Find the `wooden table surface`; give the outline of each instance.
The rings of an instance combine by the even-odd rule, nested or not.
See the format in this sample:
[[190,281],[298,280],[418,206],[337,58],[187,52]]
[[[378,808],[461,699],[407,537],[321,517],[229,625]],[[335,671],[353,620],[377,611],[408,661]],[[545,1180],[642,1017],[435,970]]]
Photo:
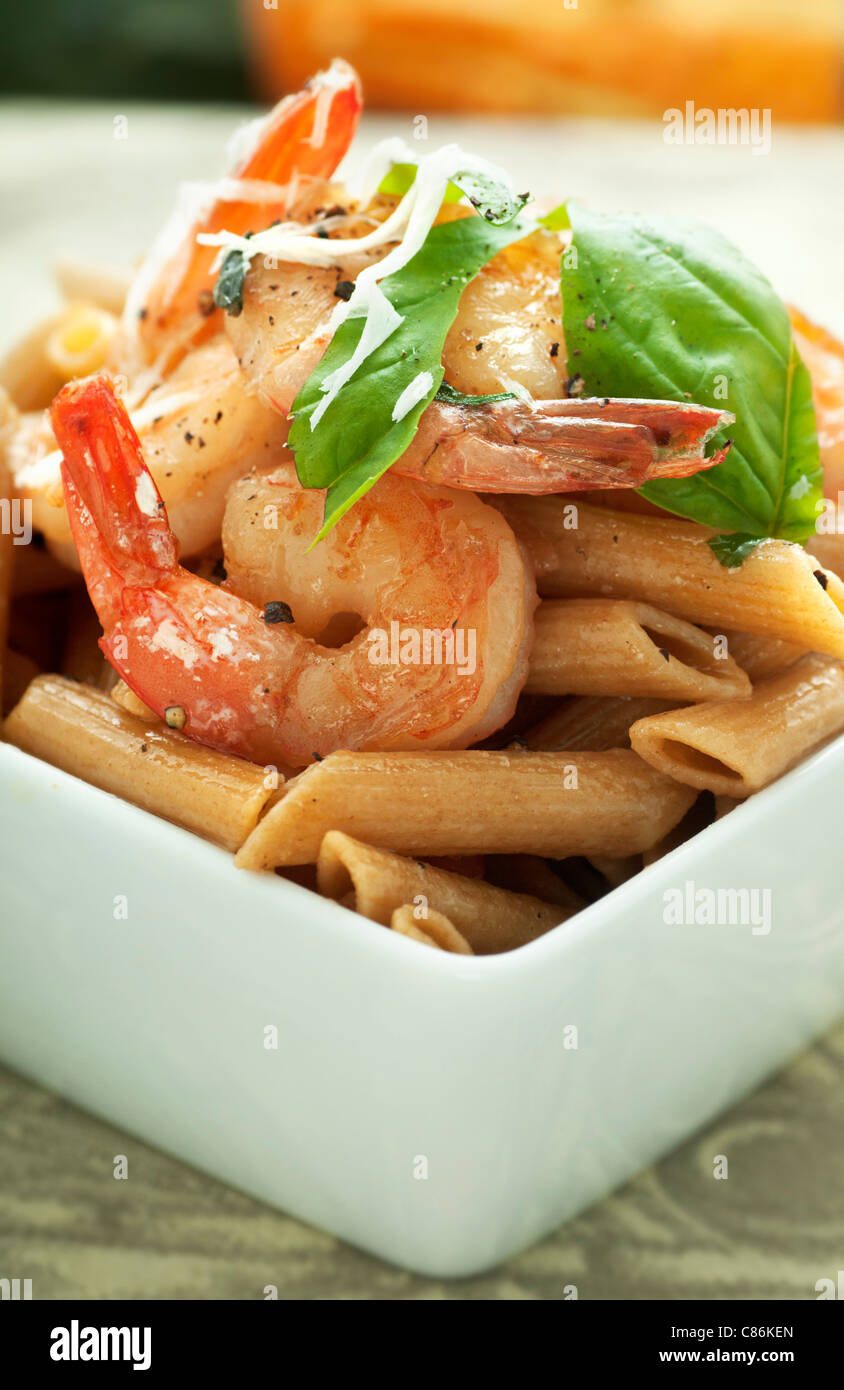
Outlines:
[[[34,1297],[256,1299],[272,1284],[283,1299],[556,1299],[573,1283],[583,1299],[815,1298],[815,1283],[844,1269],[844,1028],[821,1041],[768,1084],[675,1153],[548,1239],[490,1274],[449,1284],[403,1273],[183,1166],[0,1069],[0,1277],[32,1278]],[[538,192],[577,193],[597,205],[660,208],[708,217],[754,256],[786,296],[844,332],[839,250],[844,243],[844,181],[831,175],[844,164],[844,137],[836,131],[805,134],[774,130],[771,156],[756,159],[748,149],[667,149],[659,126],[626,124],[463,122],[439,116],[430,122],[430,146],[450,138],[517,167],[526,185]],[[54,301],[46,269],[50,257],[65,251],[131,263],[162,219],[176,178],[208,176],[222,168],[218,152],[232,113],[149,108],[63,107],[19,102],[0,104],[0,184],[7,194],[0,246],[0,349]],[[363,144],[389,131],[410,138],[409,117],[378,118],[364,125]],[[129,1181],[114,1181],[114,1155],[129,1157]],[[727,1181],[713,1178],[713,1160],[720,1153],[730,1160]],[[128,139],[115,139],[117,114],[127,116]]]

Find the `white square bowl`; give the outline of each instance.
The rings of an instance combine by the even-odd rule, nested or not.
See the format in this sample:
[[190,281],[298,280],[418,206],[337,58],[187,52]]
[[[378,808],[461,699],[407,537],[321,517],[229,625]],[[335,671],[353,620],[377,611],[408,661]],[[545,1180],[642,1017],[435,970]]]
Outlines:
[[[435,1277],[465,1276],[487,1269],[551,1230],[666,1151],[754,1086],[844,1011],[844,909],[840,868],[831,853],[844,771],[844,739],[561,927],[514,953],[477,960],[417,946],[276,876],[255,876],[235,870],[228,853],[8,746],[0,746],[2,913],[0,924],[0,1056],[11,1067],[180,1158],[396,1264]],[[773,929],[765,936],[741,926],[666,925],[663,894],[691,880],[697,887],[770,888]],[[268,1024],[278,1028],[278,1049],[264,1047]]]

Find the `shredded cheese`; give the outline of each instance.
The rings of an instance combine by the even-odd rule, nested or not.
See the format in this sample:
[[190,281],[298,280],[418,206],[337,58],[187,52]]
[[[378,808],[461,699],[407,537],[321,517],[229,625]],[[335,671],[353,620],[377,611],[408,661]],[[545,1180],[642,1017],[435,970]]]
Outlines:
[[400,395],[393,408],[392,417],[393,421],[400,421],[422,400],[427,396],[433,385],[433,377],[431,371],[422,371],[415,377]]

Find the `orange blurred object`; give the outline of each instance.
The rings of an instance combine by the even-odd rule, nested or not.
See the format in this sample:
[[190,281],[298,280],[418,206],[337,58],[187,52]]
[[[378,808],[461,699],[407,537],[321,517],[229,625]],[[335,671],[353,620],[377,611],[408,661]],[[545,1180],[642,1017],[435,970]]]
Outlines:
[[690,101],[705,108],[770,108],[773,120],[834,122],[844,117],[844,7],[839,0],[815,0],[797,7],[792,0],[626,0],[541,0],[531,6],[500,0],[243,0],[254,78],[263,98],[273,100],[283,91],[298,88],[309,75],[340,55],[359,69],[368,105],[423,113],[438,110],[521,112],[567,112],[655,116]]

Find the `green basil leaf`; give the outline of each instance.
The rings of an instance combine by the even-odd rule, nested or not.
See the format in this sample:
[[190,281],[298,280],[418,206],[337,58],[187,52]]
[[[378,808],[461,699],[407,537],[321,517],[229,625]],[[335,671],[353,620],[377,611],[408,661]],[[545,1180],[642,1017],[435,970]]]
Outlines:
[[760,542],[762,538],[757,536],[752,536],[739,532],[729,534],[719,535],[710,539],[708,543],[716,557],[723,566],[730,569],[738,568],[752,552]]
[[434,398],[451,404],[468,405],[479,405],[500,402],[507,400],[516,399],[514,393],[508,392],[480,395],[469,395],[458,391],[446,382],[442,381]]
[[[491,175],[484,175],[468,171],[462,171],[455,174],[446,187],[444,202],[455,202],[466,196],[482,217],[495,226],[507,223],[519,213],[529,198],[529,194],[515,195],[498,179]],[[409,163],[394,164],[379,186],[378,192],[402,196],[409,190],[416,178],[417,166]]]
[[561,273],[569,370],[582,374],[589,394],[688,400],[733,411],[732,447],[723,464],[688,477],[654,480],[641,488],[642,495],[670,512],[743,536],[728,553],[736,553],[746,538],[774,536],[802,542],[814,531],[821,494],[819,456],[809,374],[795,348],[787,311],[765,277],[721,235],[692,220],[600,214],[569,203],[576,256],[564,256]]
[[[323,397],[321,386],[327,376],[351,358],[360,338],[366,317],[350,315],[339,326],[323,358],[294,401],[289,443],[294,453],[298,477],[305,487],[328,489],[321,538],[409,446],[422,413],[436,393],[443,379],[442,350],[464,287],[501,248],[530,234],[535,224],[518,219],[500,228],[476,216],[433,226],[421,248],[402,269],[380,282],[380,288],[404,320],[386,341],[362,362],[335,397],[312,432],[309,419]],[[432,384],[426,396],[399,421],[391,417],[397,400],[421,372],[430,372]]]
[[[417,165],[410,163],[399,163],[393,165],[379,186],[378,192],[401,197],[407,193],[415,180],[417,173]],[[462,190],[450,181],[446,188],[444,201],[448,203],[458,202],[464,195]]]
[[214,303],[233,317],[239,316],[243,308],[243,290],[244,280],[250,264],[249,259],[241,249],[235,248],[228,251],[224,257],[218,274],[213,293]]
[[538,219],[541,225],[548,230],[553,231],[563,231],[571,229],[571,223],[566,204],[560,204],[551,211]]

